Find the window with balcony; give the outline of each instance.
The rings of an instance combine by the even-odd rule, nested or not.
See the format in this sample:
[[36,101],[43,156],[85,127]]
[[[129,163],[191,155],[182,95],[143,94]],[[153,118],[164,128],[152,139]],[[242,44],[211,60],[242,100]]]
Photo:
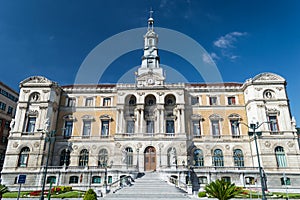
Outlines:
[[201,121],[199,120],[196,120],[192,121],[193,132],[193,136],[196,137],[201,137]]
[[127,123],[127,133],[134,133],[135,124],[134,120],[128,120]]
[[218,149],[216,149],[215,151],[214,149],[213,156],[213,160],[212,158],[213,162],[213,166],[218,167],[224,166],[224,160],[222,150]]
[[102,149],[99,151],[98,166],[101,167],[107,167],[108,157],[108,151],[106,149]]
[[63,165],[68,166],[69,166],[70,162],[70,151],[68,149],[64,149],[64,151],[63,149],[60,155],[60,166],[65,166]]
[[89,120],[84,120],[83,123],[83,130],[82,135],[83,137],[87,137],[91,135],[91,121]]
[[268,117],[270,124],[269,122],[269,127],[271,132],[279,132],[278,122],[277,117],[276,115],[269,115]]
[[89,154],[88,150],[86,149],[82,149],[84,150],[81,150],[79,157],[79,166],[88,166]]
[[238,149],[235,149],[233,152],[234,165],[238,167],[244,167],[244,158],[242,150]]
[[147,131],[146,129],[147,133],[154,133],[154,121],[150,120],[148,120],[146,121],[146,125]]
[[31,133],[33,133],[35,130],[36,121],[36,117],[34,116],[29,116],[27,119],[27,123],[26,130],[24,131]]
[[107,137],[109,134],[109,120],[101,120],[101,136],[103,137]]
[[204,160],[203,151],[200,149],[196,149],[194,152],[194,166],[198,167],[199,166],[204,166]]
[[230,120],[231,134],[233,138],[236,138],[240,136],[239,124],[239,120],[233,119],[234,120]]
[[70,138],[72,135],[73,125],[73,121],[65,121],[64,128],[64,138]]
[[174,122],[174,120],[166,120],[166,133],[175,133]]
[[218,119],[213,119],[215,120],[211,120],[211,124],[212,134],[213,137],[220,137],[220,123]]

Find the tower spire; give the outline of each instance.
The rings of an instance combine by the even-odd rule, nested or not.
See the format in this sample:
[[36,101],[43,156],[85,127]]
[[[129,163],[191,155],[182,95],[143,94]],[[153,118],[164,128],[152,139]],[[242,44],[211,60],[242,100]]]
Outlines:
[[154,19],[152,17],[154,10],[153,12],[152,7],[149,12],[148,26],[148,30],[153,30]]

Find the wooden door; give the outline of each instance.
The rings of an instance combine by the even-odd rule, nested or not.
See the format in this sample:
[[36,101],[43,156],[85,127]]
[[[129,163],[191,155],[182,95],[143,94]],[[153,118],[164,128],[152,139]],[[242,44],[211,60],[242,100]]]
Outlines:
[[147,147],[144,153],[144,165],[145,171],[151,171],[156,170],[156,151],[154,147]]

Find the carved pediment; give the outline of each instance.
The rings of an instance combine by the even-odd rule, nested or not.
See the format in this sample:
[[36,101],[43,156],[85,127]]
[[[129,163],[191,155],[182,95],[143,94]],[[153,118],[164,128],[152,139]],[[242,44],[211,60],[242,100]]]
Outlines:
[[286,80],[282,77],[276,74],[272,73],[262,73],[258,75],[253,78],[253,79],[254,82],[259,81],[257,82],[272,81],[284,81]]
[[51,81],[45,77],[41,76],[32,76],[24,80],[20,83],[20,87],[25,86],[28,84],[29,85],[33,85],[31,84],[38,85],[42,85],[47,84],[45,85],[54,84],[58,85],[56,84],[58,83],[56,83],[52,81]]

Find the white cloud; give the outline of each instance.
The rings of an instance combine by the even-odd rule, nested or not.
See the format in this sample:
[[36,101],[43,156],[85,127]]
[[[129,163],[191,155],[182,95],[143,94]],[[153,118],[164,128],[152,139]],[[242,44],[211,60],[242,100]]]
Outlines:
[[232,48],[234,47],[233,43],[237,41],[237,38],[243,36],[247,35],[247,33],[245,32],[233,32],[229,33],[224,36],[222,36],[215,41],[213,42],[214,46],[224,49],[228,48]]
[[202,57],[203,62],[207,63],[208,64],[212,64],[218,60],[219,58],[217,54],[213,52],[209,55],[210,54],[203,54]]

